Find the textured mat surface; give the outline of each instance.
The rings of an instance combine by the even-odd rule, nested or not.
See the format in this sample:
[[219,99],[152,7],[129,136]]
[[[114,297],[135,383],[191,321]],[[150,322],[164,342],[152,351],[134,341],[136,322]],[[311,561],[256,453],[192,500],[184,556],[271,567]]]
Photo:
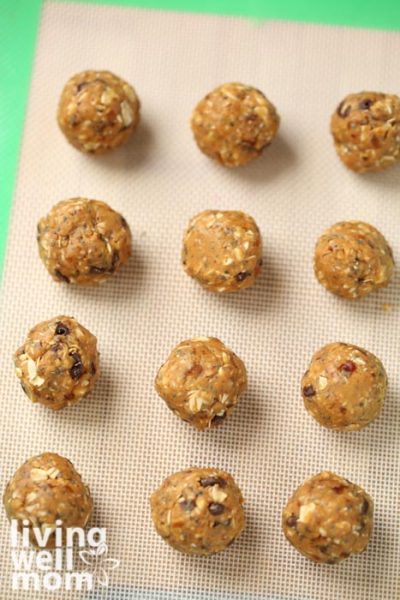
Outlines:
[[[400,166],[384,174],[358,177],[344,169],[335,156],[328,130],[330,113],[344,94],[366,88],[399,92],[398,34],[279,23],[256,24],[245,20],[111,8],[47,3],[43,13],[28,109],[4,275],[0,368],[3,402],[0,437],[2,487],[25,458],[49,449],[70,458],[92,490],[96,506],[93,523],[107,528],[109,555],[122,561],[113,575],[114,598],[136,597],[202,599],[257,596],[320,600],[391,600],[399,594],[399,392],[400,285],[398,275],[388,289],[355,305],[329,296],[315,281],[312,270],[313,245],[323,229],[337,221],[351,218],[369,221],[383,232],[400,258],[399,223]],[[169,549],[154,532],[149,515],[148,496],[167,474],[191,465],[219,466],[233,473],[247,500],[248,528],[239,541],[226,552],[206,560],[182,556]],[[128,266],[111,281],[96,289],[77,289],[53,283],[37,257],[35,223],[57,200],[78,195],[105,200],[124,214],[134,234],[134,255]],[[284,539],[280,529],[280,512],[289,495],[305,478],[328,468],[362,485],[376,500],[376,527],[368,552],[337,567],[317,567],[299,556]],[[197,335],[218,336],[247,363],[250,389],[222,430],[203,433],[193,431],[169,412],[152,388],[156,371],[176,342]],[[13,372],[11,356],[33,324],[61,313],[73,315],[98,336],[103,373],[94,393],[79,405],[55,414],[28,403]],[[386,366],[391,387],[381,419],[361,433],[339,434],[323,430],[305,413],[299,394],[300,378],[313,352],[324,343],[339,340],[356,343],[376,353]],[[254,288],[229,298],[205,293],[185,275],[180,265],[181,237],[189,217],[205,208],[242,209],[253,215],[262,230],[265,248],[265,271]],[[231,79],[259,86],[278,107],[282,120],[279,137],[260,160],[240,171],[224,170],[201,156],[192,140],[188,120],[193,106],[209,89]],[[67,144],[56,126],[55,113],[60,90],[70,75],[86,68],[108,68],[134,84],[143,104],[143,123],[130,144],[111,155],[97,158],[83,156]],[[7,523],[2,513],[0,534],[1,598],[9,598],[11,565]]]

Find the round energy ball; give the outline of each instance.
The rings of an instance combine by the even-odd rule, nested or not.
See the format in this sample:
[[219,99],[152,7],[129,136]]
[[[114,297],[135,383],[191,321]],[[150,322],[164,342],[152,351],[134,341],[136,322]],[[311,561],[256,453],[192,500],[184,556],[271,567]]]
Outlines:
[[354,554],[361,553],[366,547],[371,537],[373,522],[373,502],[369,495],[360,487],[333,473],[325,471],[307,480],[297,489],[289,500],[283,512],[282,525],[284,533],[289,542],[301,553],[308,558],[318,563],[335,564]]
[[171,353],[158,372],[155,383],[156,391],[165,401],[168,407],[179,417],[201,430],[219,426],[233,410],[241,393],[245,391],[247,384],[247,375],[244,363],[217,338],[200,337],[181,342]]
[[375,228],[369,224],[357,221],[350,221],[338,223],[326,230],[316,243],[314,265],[315,274],[319,282],[329,291],[338,296],[352,300],[363,297],[380,288],[385,287],[389,284],[394,270],[394,262],[392,250],[383,235]]
[[306,410],[324,427],[340,431],[354,431],[364,428],[376,418],[382,409],[387,389],[387,376],[384,368],[380,360],[370,352],[353,345],[342,343],[332,343],[323,347],[314,354],[308,369],[302,379],[302,394]]
[[182,255],[183,266],[187,274],[198,281],[206,289],[215,292],[235,292],[253,285],[261,271],[262,261],[262,241],[259,228],[252,217],[240,211],[228,211],[206,210],[192,218],[184,235]]
[[381,171],[393,165],[400,156],[400,98],[395,95],[373,92],[359,92],[361,93],[350,94],[341,101],[331,119],[331,130],[338,156],[347,167],[356,172]]
[[137,127],[139,120],[140,103],[135,91],[132,86],[109,71],[98,71],[88,70],[75,75],[68,81],[63,90],[60,98],[57,117],[59,126],[67,139],[74,147],[83,152],[94,154],[101,154],[117,147],[126,142]]
[[192,114],[191,125],[195,140],[198,146],[203,153],[227,167],[235,167],[244,165],[256,158],[262,153],[263,149],[271,143],[277,132],[279,125],[279,117],[273,104],[266,98],[262,92],[252,87],[238,83],[227,83],[218,87],[208,94],[199,102]]
[[24,391],[33,402],[38,402],[52,409],[57,410],[76,403],[91,392],[100,373],[99,366],[99,356],[96,337],[72,317],[60,316],[40,323],[30,330],[23,346],[18,349],[14,356],[15,370]]
[[105,203],[100,201],[83,198],[75,198],[58,202],[47,215],[38,222],[37,238],[40,257],[53,279],[57,281],[81,285],[92,285],[100,283],[110,278],[122,265],[126,263],[132,252],[132,239],[129,226],[124,218]]
[[152,517],[156,530],[164,540],[177,550],[184,553],[205,556],[222,551],[234,541],[242,531],[245,525],[245,516],[243,508],[243,498],[240,490],[230,475],[222,470],[209,468],[191,468],[171,475],[166,479],[158,490],[154,492],[151,498],[151,505]]
[[28,460],[18,469],[6,487],[3,498],[4,506],[9,520],[16,520],[18,529],[29,528],[29,535],[31,543],[35,546],[39,545],[32,528],[40,528],[42,535],[49,531],[51,532],[44,547],[53,548],[57,539],[55,531],[57,527],[62,532],[62,540],[65,544],[66,529],[72,527],[85,528],[91,516],[93,505],[89,489],[83,482],[81,478],[70,461],[54,453],[44,453]]

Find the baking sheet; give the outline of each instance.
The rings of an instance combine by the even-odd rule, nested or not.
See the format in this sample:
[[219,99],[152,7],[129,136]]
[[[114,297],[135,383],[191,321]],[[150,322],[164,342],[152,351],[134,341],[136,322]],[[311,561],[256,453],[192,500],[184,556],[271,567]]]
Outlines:
[[[399,594],[399,380],[398,341],[400,333],[399,276],[387,289],[359,303],[348,303],[330,296],[313,280],[312,257],[314,242],[323,229],[339,220],[356,219],[370,221],[385,234],[399,260],[399,201],[400,167],[379,175],[358,176],[347,171],[336,158],[328,131],[330,113],[344,94],[366,88],[396,93],[400,88],[400,36],[394,33],[94,6],[46,3],[43,12],[28,108],[3,281],[0,370],[3,402],[0,436],[2,486],[26,458],[49,449],[70,458],[92,490],[95,503],[94,525],[106,527],[109,555],[122,561],[101,597],[205,600],[254,597],[305,600],[393,600]],[[127,217],[134,236],[134,258],[113,280],[94,290],[55,285],[36,256],[35,223],[57,200],[78,195],[104,200]],[[204,560],[175,553],[153,531],[147,498],[166,475],[192,465],[221,467],[233,473],[246,498],[248,526],[241,538],[226,552]],[[366,553],[335,567],[311,565],[291,548],[280,531],[280,512],[289,495],[305,478],[327,468],[364,486],[376,502],[375,533]],[[153,390],[154,375],[172,347],[183,339],[200,335],[218,336],[247,363],[250,388],[222,429],[203,433],[195,431],[172,415]],[[93,394],[75,407],[56,413],[28,403],[13,372],[11,356],[33,324],[62,313],[74,316],[98,336],[103,373]],[[391,381],[386,406],[379,420],[361,433],[343,434],[325,431],[306,414],[299,393],[299,381],[313,352],[322,344],[339,340],[360,344],[380,356]],[[242,170],[224,170],[203,157],[193,143],[188,123],[192,107],[209,89],[232,79],[258,86],[276,104],[282,120],[279,137],[260,159]],[[237,209],[249,212],[261,227],[265,249],[264,272],[254,288],[230,297],[208,294],[185,275],[179,263],[182,233],[190,216],[206,208]],[[142,102],[142,123],[131,143],[108,156],[95,158],[81,155],[66,143],[56,125],[55,112],[61,87],[73,73],[89,68],[112,70],[134,84]],[[0,598],[10,598],[10,551],[7,522],[2,512],[0,535]],[[45,591],[25,597],[47,598]]]

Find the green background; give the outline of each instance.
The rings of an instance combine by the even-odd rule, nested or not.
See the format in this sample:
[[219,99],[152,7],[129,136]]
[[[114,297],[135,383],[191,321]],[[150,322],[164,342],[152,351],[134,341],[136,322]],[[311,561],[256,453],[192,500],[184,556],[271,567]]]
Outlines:
[[[0,0],[0,168],[0,269],[3,263],[6,241],[7,229],[18,165],[18,158],[31,71],[34,57],[35,42],[39,23],[42,0]],[[373,0],[114,0],[86,0],[86,4],[109,4],[180,11],[203,12],[230,15],[238,15],[255,19],[276,19],[396,30],[400,30],[400,0],[386,0],[385,4],[380,4]],[[84,0],[68,0],[74,2]]]

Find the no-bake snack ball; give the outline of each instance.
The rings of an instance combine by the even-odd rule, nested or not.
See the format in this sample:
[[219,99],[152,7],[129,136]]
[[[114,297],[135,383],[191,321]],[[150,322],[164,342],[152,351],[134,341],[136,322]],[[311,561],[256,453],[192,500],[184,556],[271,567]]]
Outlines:
[[122,265],[126,263],[132,252],[132,239],[129,226],[124,218],[105,203],[97,200],[89,200],[85,198],[74,198],[58,202],[48,214],[38,222],[37,238],[40,256],[47,269],[54,280],[79,285],[92,285],[100,283],[110,278]]
[[34,527],[40,529],[43,536],[50,528],[50,533],[45,547],[52,548],[55,544],[55,536],[54,531],[56,527],[62,530],[63,542],[65,542],[65,529],[72,527],[85,528],[91,516],[93,505],[89,489],[83,482],[81,478],[70,461],[54,453],[44,453],[28,460],[18,469],[7,485],[4,493],[3,500],[8,519],[17,521],[18,530],[29,526],[30,540],[32,544],[38,545],[33,532]]
[[16,352],[14,356],[15,370],[24,391],[33,402],[38,402],[52,409],[57,410],[76,403],[91,392],[99,375],[99,357],[96,337],[72,317],[60,316],[40,323],[30,330],[24,344]]
[[354,554],[361,553],[366,547],[371,537],[373,522],[373,502],[369,495],[360,487],[333,473],[325,471],[307,480],[297,489],[289,500],[283,512],[282,525],[284,533],[289,542],[301,553],[308,558],[318,563],[335,564]]
[[361,92],[348,95],[341,101],[331,119],[331,132],[333,136],[336,150],[340,158],[347,167],[356,172],[381,171],[393,165],[400,156],[400,98],[395,95],[373,92]]
[[192,218],[184,235],[182,255],[183,266],[187,274],[198,281],[206,289],[215,292],[235,292],[253,285],[261,271],[262,261],[262,241],[259,228],[252,217],[240,211],[228,211],[206,210]]
[[191,120],[191,126],[197,145],[203,153],[227,167],[236,167],[246,164],[260,155],[265,147],[271,143],[277,132],[279,125],[279,117],[274,106],[265,96],[262,92],[250,86],[239,83],[228,83],[218,87],[204,97],[194,109]]
[[241,360],[217,338],[201,337],[184,341],[174,348],[167,360],[161,367],[157,375],[155,383],[156,391],[165,401],[168,407],[179,417],[201,430],[214,427],[220,425],[232,411],[238,400],[240,394],[244,392],[247,386],[247,377],[245,365]]
[[338,296],[352,300],[363,297],[380,288],[385,287],[389,284],[394,270],[394,262],[392,250],[383,235],[374,227],[358,220],[338,223],[326,230],[317,242],[315,250],[314,265],[315,274],[319,282],[329,291]]
[[302,379],[302,395],[306,409],[320,424],[328,428],[340,431],[355,431],[365,427],[375,419],[380,412],[384,402],[387,386],[387,376],[381,361],[371,353],[359,347],[350,344],[340,343],[332,343],[323,347],[314,354],[308,369]]
[[101,154],[119,146],[127,141],[136,128],[139,122],[140,103],[135,91],[132,86],[109,71],[100,71],[88,70],[75,75],[68,81],[63,90],[60,98],[57,117],[59,126],[67,139],[73,146],[85,153]]
[[240,490],[230,475],[222,470],[210,468],[191,468],[171,475],[166,479],[158,490],[154,492],[151,498],[152,518],[157,532],[174,548],[183,553],[206,556],[223,550],[237,538],[245,526],[245,516],[243,506],[243,498]]

